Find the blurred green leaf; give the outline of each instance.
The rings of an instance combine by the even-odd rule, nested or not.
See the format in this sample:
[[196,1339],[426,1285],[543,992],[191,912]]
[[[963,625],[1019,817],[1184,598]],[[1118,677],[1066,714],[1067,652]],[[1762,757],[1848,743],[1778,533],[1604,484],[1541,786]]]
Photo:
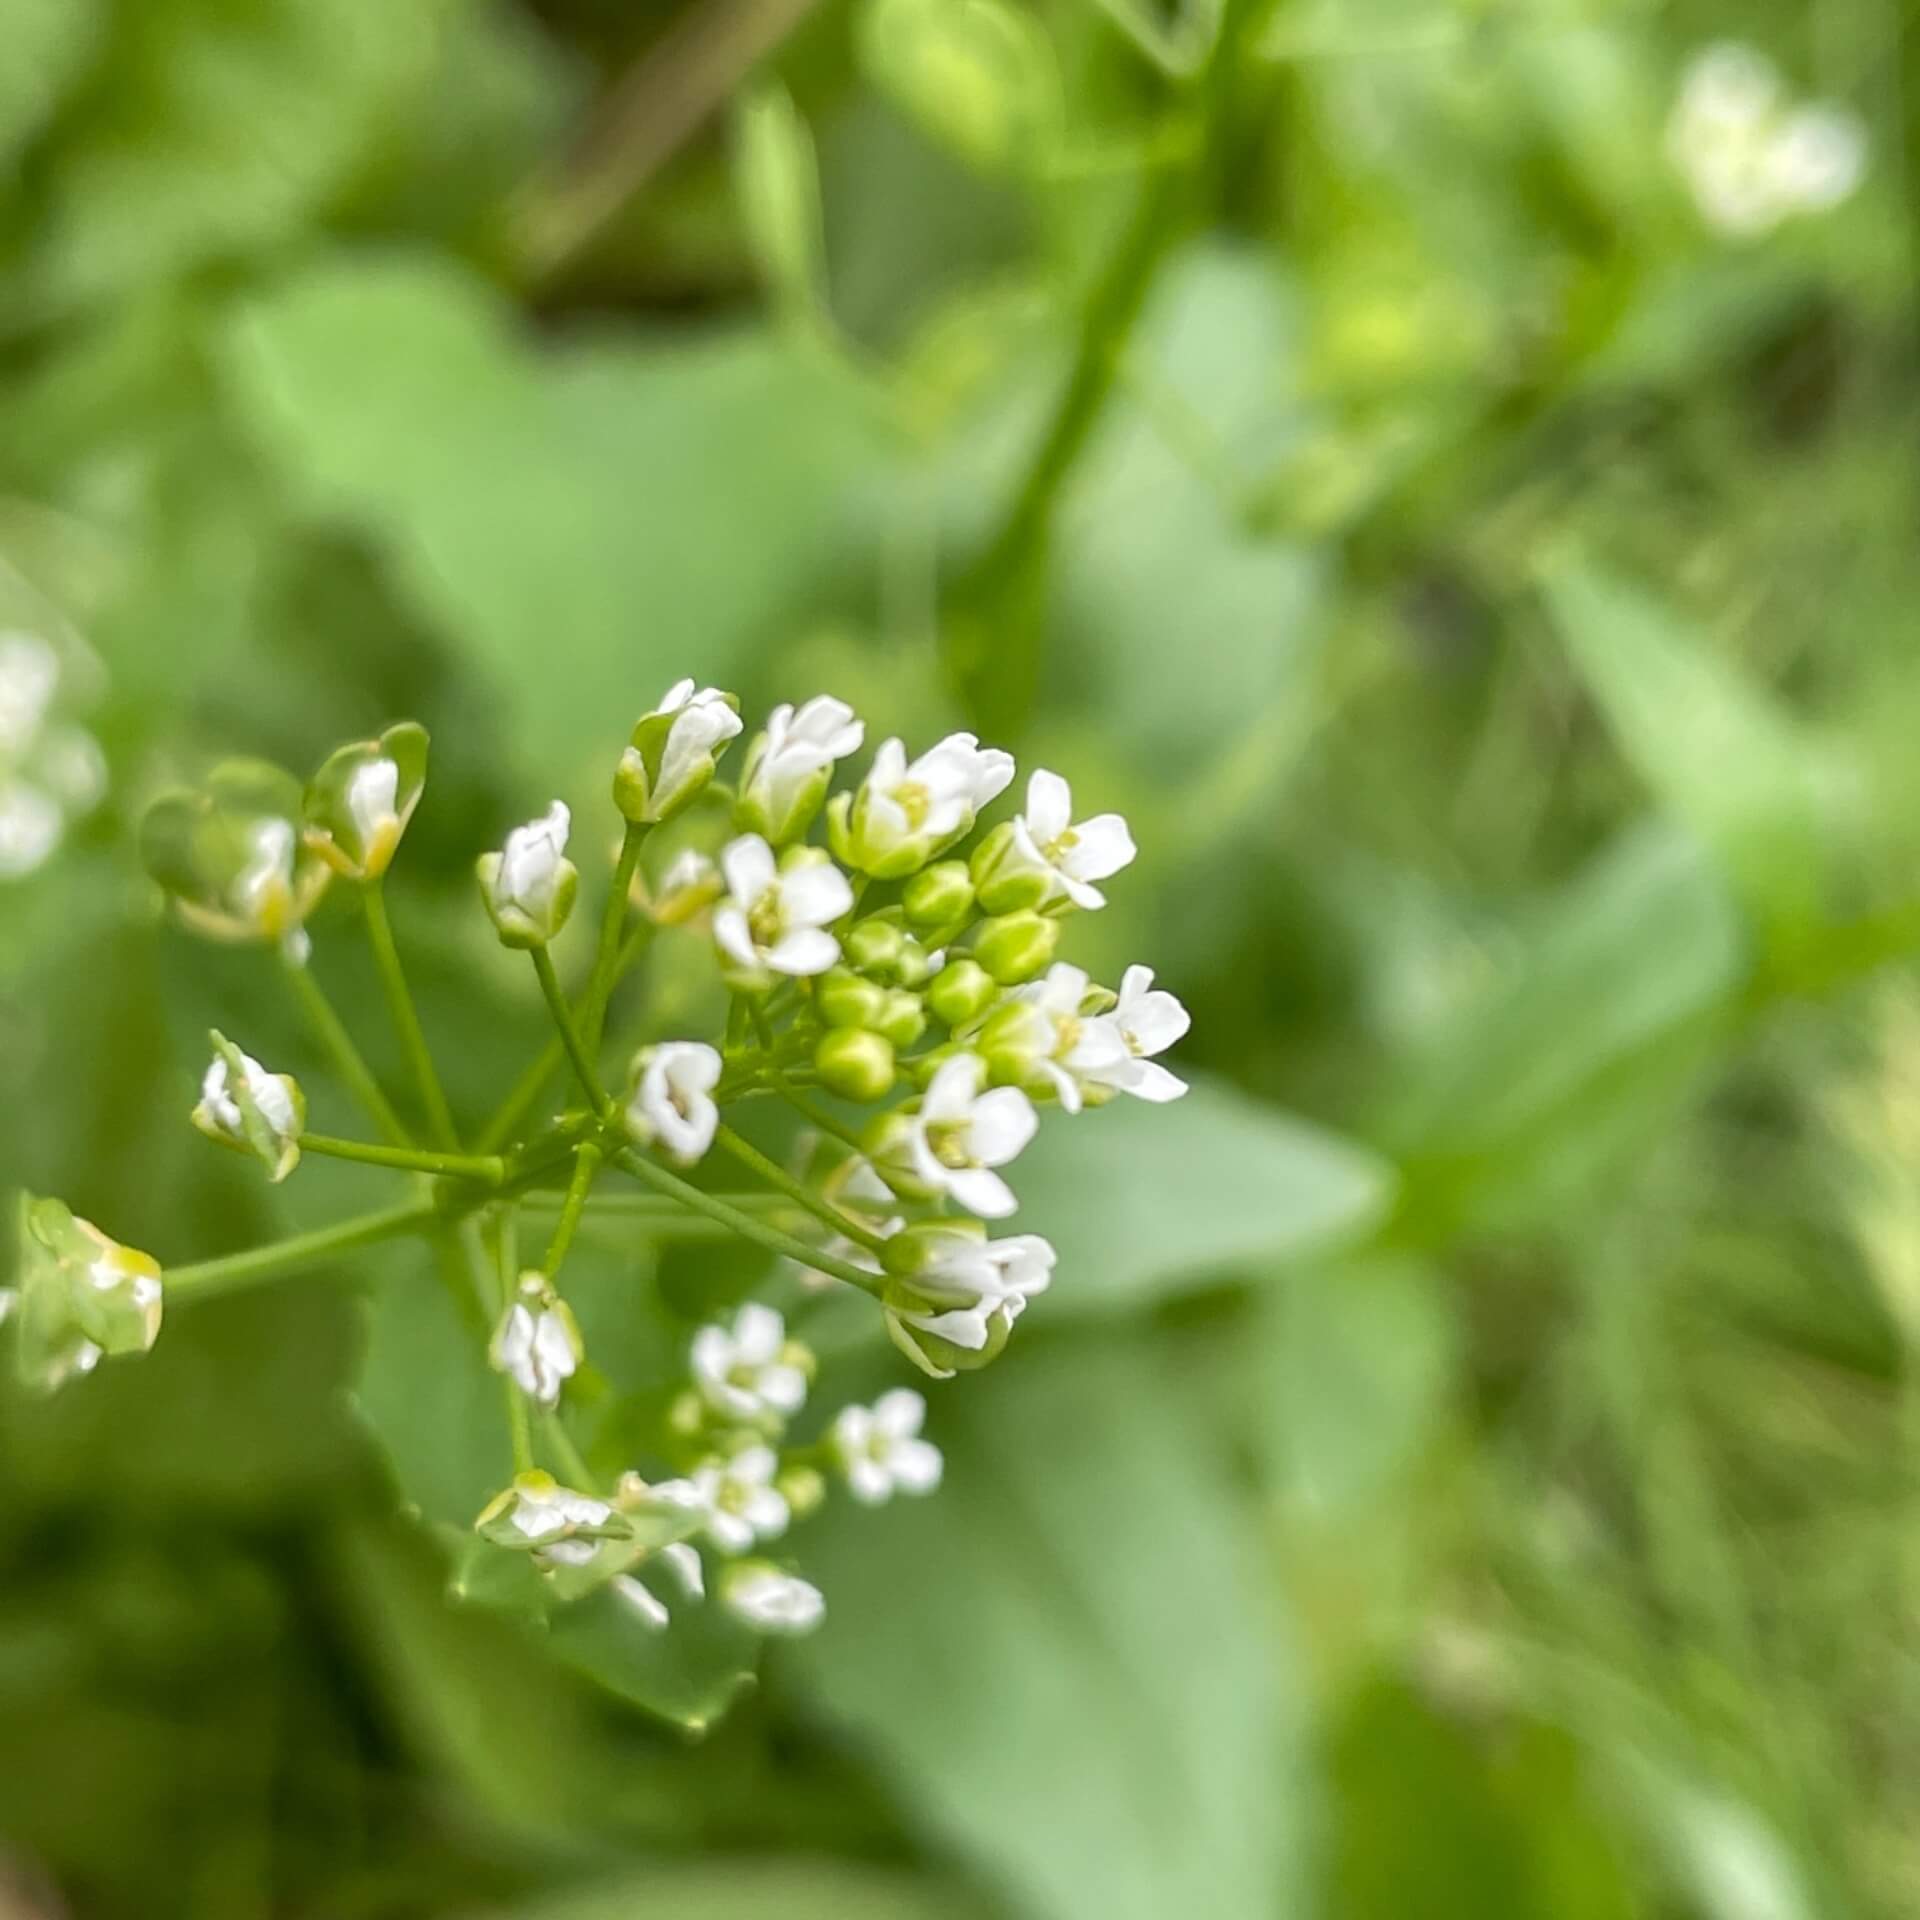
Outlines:
[[1719,871],[1691,838],[1649,828],[1628,835],[1546,905],[1521,936],[1517,950],[1447,1025],[1409,1074],[1386,1129],[1402,1151],[1411,1209],[1451,1221],[1462,1210],[1546,1210],[1612,1154],[1643,1139],[1651,1119],[1691,1083],[1724,1029],[1751,962],[1738,916]]
[[982,1911],[974,1902],[932,1880],[848,1863],[792,1859],[655,1868],[596,1890],[515,1909],[511,1920],[634,1920],[643,1915],[671,1916],[671,1920],[956,1920]]
[[1542,589],[1568,651],[1624,753],[1662,805],[1701,835],[1725,864],[1744,903],[1766,921],[1804,922],[1818,914],[1823,867],[1820,810],[1822,767],[1785,712],[1685,620],[1645,591],[1577,559],[1548,566]]
[[37,134],[78,77],[100,34],[103,10],[97,0],[7,0],[0,8],[0,42],[7,50],[0,64],[0,165],[12,164],[22,147]]
[[282,238],[344,184],[369,144],[432,72],[440,34],[457,0],[369,10],[360,0],[148,0],[117,12],[106,71],[59,137],[50,198],[19,272],[29,297],[58,307],[111,295],[139,281]]
[[870,1747],[918,1821],[1015,1893],[1023,1911],[1052,1920],[1161,1920],[1173,1913],[1248,1915],[1283,1910],[1301,1838],[1291,1785],[1295,1710],[1269,1602],[1250,1585],[1246,1515],[1230,1491],[1211,1436],[1166,1388],[1149,1342],[1085,1339],[1016,1348],[996,1369],[936,1398],[928,1428],[947,1453],[946,1479],[936,1501],[897,1502],[884,1513],[831,1514],[808,1549],[829,1601],[826,1626],[794,1651],[819,1716]]
[[1045,1126],[1020,1161],[1021,1228],[1052,1238],[1059,1255],[1056,1283],[1036,1312],[1050,1318],[1134,1309],[1206,1284],[1229,1272],[1322,1253],[1363,1235],[1384,1213],[1391,1197],[1392,1172],[1364,1149],[1219,1085],[1202,1080],[1176,1105],[1157,1107],[1123,1098],[1086,1116]]
[[841,492],[877,448],[863,411],[833,364],[753,332],[639,349],[604,345],[548,354],[515,335],[507,309],[488,289],[442,260],[397,258],[332,264],[295,279],[247,307],[229,341],[232,388],[270,458],[312,513],[372,535],[425,615],[465,643],[515,698],[525,761],[547,777],[589,755],[611,761],[630,722],[682,672],[720,681],[740,669],[742,644],[770,622],[785,623],[820,575]]
[[700,1601],[685,1595],[672,1571],[659,1566],[642,1570],[642,1580],[670,1610],[670,1624],[662,1631],[647,1626],[624,1600],[607,1588],[553,1613],[549,1640],[558,1658],[619,1695],[695,1733],[707,1730],[728,1708],[751,1679],[759,1639],[712,1596]]

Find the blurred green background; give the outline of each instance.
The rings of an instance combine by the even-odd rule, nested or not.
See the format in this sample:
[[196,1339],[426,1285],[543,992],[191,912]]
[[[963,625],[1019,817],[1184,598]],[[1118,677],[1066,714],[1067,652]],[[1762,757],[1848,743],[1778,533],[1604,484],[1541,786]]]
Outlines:
[[[435,772],[395,881],[395,913],[458,1107],[481,1113],[541,1038],[537,1000],[472,899],[473,853],[561,794],[594,885],[608,771],[632,720],[683,672],[765,705],[829,689],[912,741],[967,723],[1129,815],[1143,852],[1073,951],[1103,979],[1143,959],[1193,1007],[1191,1100],[1037,1147],[1022,1189],[1062,1264],[999,1366],[930,1395],[949,1480],[939,1499],[812,1526],[800,1550],[830,1617],[700,1738],[597,1691],[498,1621],[454,1607],[352,1398],[375,1289],[407,1255],[174,1315],[157,1352],[48,1403],[0,1388],[0,1914],[909,1920],[1370,1920],[1427,1915],[1793,1920],[1920,1911],[1920,990],[1920,765],[1916,30],[1899,0],[820,0],[0,0],[0,620],[63,648],[61,712],[103,747],[110,790],[0,895],[0,1185],[51,1191],[163,1260],[191,1260],[378,1201],[381,1175],[312,1165],[281,1194],[186,1126],[209,1024],[321,1082],[268,966],[169,929],[131,851],[144,800],[231,751],[310,769],[333,744],[406,714],[434,730]],[[1665,135],[1690,60],[1732,33],[1862,120],[1865,175],[1845,204],[1739,238],[1703,219]],[[762,1279],[750,1261],[609,1247],[593,1340],[658,1371],[701,1313]],[[316,922],[316,963],[380,1065],[395,1068],[371,968],[337,901]],[[419,1355],[388,1346],[364,1400],[416,1397],[407,1468],[470,1472]],[[626,1017],[671,1022],[671,971]]]

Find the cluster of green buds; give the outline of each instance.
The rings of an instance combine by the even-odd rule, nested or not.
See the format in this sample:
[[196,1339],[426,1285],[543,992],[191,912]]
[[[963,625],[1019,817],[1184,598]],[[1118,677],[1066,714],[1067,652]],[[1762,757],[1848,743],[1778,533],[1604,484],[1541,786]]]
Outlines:
[[[23,1202],[15,1311],[23,1367],[46,1385],[153,1342],[164,1298],[280,1276],[398,1233],[469,1246],[467,1287],[488,1334],[475,1359],[498,1375],[515,1478],[477,1517],[461,1578],[471,1592],[494,1591],[507,1555],[548,1607],[610,1592],[653,1630],[710,1601],[754,1633],[801,1632],[823,1616],[819,1590],[769,1554],[839,1483],[861,1504],[933,1491],[942,1473],[920,1392],[901,1386],[799,1434],[817,1369],[774,1305],[752,1299],[699,1331],[652,1435],[594,1414],[608,1394],[567,1297],[566,1265],[581,1222],[594,1217],[657,1241],[727,1231],[777,1257],[776,1284],[857,1289],[894,1345],[922,1374],[944,1380],[999,1357],[1027,1304],[1052,1284],[1056,1252],[1039,1234],[993,1231],[1019,1209],[1009,1172],[1048,1113],[1079,1116],[1123,1094],[1158,1103],[1186,1090],[1156,1057],[1185,1033],[1186,1011],[1139,966],[1109,990],[1057,956],[1064,931],[1135,854],[1119,815],[1076,819],[1067,782],[1043,768],[1006,819],[981,821],[1015,780],[1011,755],[955,732],[914,757],[894,738],[837,794],[836,774],[864,746],[864,723],[831,695],[775,709],[746,745],[734,786],[719,764],[743,728],[734,696],[682,681],[635,724],[610,783],[621,839],[589,963],[569,988],[552,953],[581,896],[569,807],[557,799],[476,861],[480,901],[502,945],[527,955],[554,1032],[497,1115],[477,1128],[448,1105],[386,911],[384,883],[427,786],[428,737],[410,722],[331,752],[307,782],[259,761],[233,761],[155,803],[142,830],[148,867],[191,932],[278,949],[296,1000],[379,1138],[315,1132],[302,1087],[215,1031],[192,1124],[281,1183],[316,1154],[411,1175],[415,1199],[271,1245],[167,1271],[47,1201]],[[325,889],[353,889],[414,1084],[410,1116],[370,1071],[318,982],[307,924]],[[661,939],[703,948],[730,1005],[723,1031],[623,1045],[608,1029],[623,980]],[[735,1112],[758,1100],[788,1107],[803,1121],[803,1161],[777,1162],[733,1127]],[[556,1220],[538,1265],[518,1261],[520,1220],[545,1208]],[[543,1090],[563,1068],[576,1085],[566,1109],[535,1124]],[[745,1171],[746,1190],[727,1191],[714,1175],[723,1160]],[[604,1179],[638,1181],[642,1194],[602,1195]]]

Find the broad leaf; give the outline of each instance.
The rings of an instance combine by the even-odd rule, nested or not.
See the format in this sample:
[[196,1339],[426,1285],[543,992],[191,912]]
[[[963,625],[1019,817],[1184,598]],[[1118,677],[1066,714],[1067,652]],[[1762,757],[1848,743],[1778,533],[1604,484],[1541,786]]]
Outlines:
[[1041,1305],[1046,1319],[1142,1306],[1253,1266],[1321,1253],[1364,1234],[1389,1205],[1391,1169],[1362,1148],[1220,1085],[1202,1081],[1173,1106],[1151,1106],[1125,1098],[1079,1117],[1052,1116],[1018,1165],[1019,1230],[1046,1234],[1060,1254],[1055,1284]]

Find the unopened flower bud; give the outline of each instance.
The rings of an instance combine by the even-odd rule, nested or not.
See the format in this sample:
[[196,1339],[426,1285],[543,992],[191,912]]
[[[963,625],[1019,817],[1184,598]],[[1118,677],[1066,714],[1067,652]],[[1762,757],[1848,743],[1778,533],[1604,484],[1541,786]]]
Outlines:
[[967,862],[957,859],[941,861],[924,869],[905,884],[901,900],[908,922],[921,929],[939,929],[961,920],[974,904],[974,889]]
[[862,978],[844,966],[837,966],[821,977],[815,988],[815,1006],[823,1022],[830,1027],[877,1027],[889,998],[888,989],[876,982]]
[[905,935],[892,969],[892,977],[899,986],[911,989],[923,987],[943,963],[944,953],[930,953],[922,943],[910,935]]
[[998,917],[983,924],[972,949],[974,958],[997,983],[1012,986],[1036,977],[1049,966],[1060,940],[1060,922],[1029,909]]
[[649,896],[642,896],[642,909],[659,926],[680,926],[688,923],[712,906],[726,889],[716,862],[696,850],[686,849],[674,858]]
[[845,957],[849,965],[861,973],[884,978],[891,975],[900,956],[905,937],[898,922],[879,916],[871,916],[856,923],[849,931],[844,944]]
[[691,803],[713,778],[719,751],[742,730],[735,695],[708,688],[697,691],[690,677],[673,686],[656,709],[637,722],[616,773],[612,794],[622,815],[632,824],[656,824],[673,817]]
[[1045,864],[1027,856],[1017,844],[1014,822],[1001,822],[976,847],[970,861],[970,874],[981,908],[988,913],[1001,914],[1041,907],[1052,895],[1055,884],[1053,874]]
[[576,1318],[542,1273],[530,1271],[521,1274],[515,1297],[497,1328],[488,1353],[492,1366],[512,1379],[524,1394],[545,1408],[557,1406],[564,1383],[574,1374],[585,1354]]
[[934,1014],[950,1028],[959,1028],[978,1018],[993,1002],[1000,990],[998,984],[976,960],[963,956],[949,962],[928,987],[926,999]]
[[306,1113],[304,1094],[292,1076],[270,1074],[256,1061],[215,1031],[211,1036],[215,1056],[202,1081],[202,1098],[191,1114],[192,1123],[211,1139],[260,1159],[274,1184],[284,1180],[298,1163]]
[[265,762],[238,759],[215,768],[201,788],[163,795],[149,810],[141,826],[141,856],[151,876],[166,891],[183,923],[206,937],[236,942],[285,941],[298,932],[328,883],[331,870],[303,846],[300,836],[302,789],[290,774]]
[[823,1085],[844,1098],[864,1104],[883,1099],[895,1083],[897,1069],[893,1045],[879,1033],[852,1027],[835,1027],[823,1035],[816,1048],[813,1063]]
[[359,883],[378,879],[387,871],[424,789],[429,747],[427,731],[416,723],[404,722],[388,729],[376,739],[343,746],[326,760],[307,787],[303,802],[305,843],[339,875]]
[[860,748],[865,728],[845,703],[822,694],[796,709],[786,704],[775,709],[749,749],[735,807],[736,826],[764,837],[776,850],[800,840],[814,820],[830,786],[836,761]]
[[503,850],[481,856],[477,870],[487,911],[503,944],[511,948],[526,950],[544,946],[558,934],[570,914],[577,888],[577,870],[564,854],[571,820],[568,807],[556,800],[546,815],[508,834]]
[[117,1242],[75,1215],[60,1201],[20,1195],[17,1209],[18,1335],[17,1362],[23,1380],[49,1392],[74,1375],[90,1372],[103,1357],[150,1350],[160,1329],[163,1307],[161,1268],[151,1256]]
[[774,1481],[775,1489],[786,1502],[795,1520],[804,1519],[817,1510],[825,1499],[826,1485],[823,1475],[813,1467],[795,1466],[784,1469]]
[[885,991],[884,1004],[879,1017],[873,1024],[873,1031],[883,1037],[896,1049],[904,1049],[913,1045],[925,1031],[927,1022],[924,1006],[919,996],[904,989],[893,989]]

